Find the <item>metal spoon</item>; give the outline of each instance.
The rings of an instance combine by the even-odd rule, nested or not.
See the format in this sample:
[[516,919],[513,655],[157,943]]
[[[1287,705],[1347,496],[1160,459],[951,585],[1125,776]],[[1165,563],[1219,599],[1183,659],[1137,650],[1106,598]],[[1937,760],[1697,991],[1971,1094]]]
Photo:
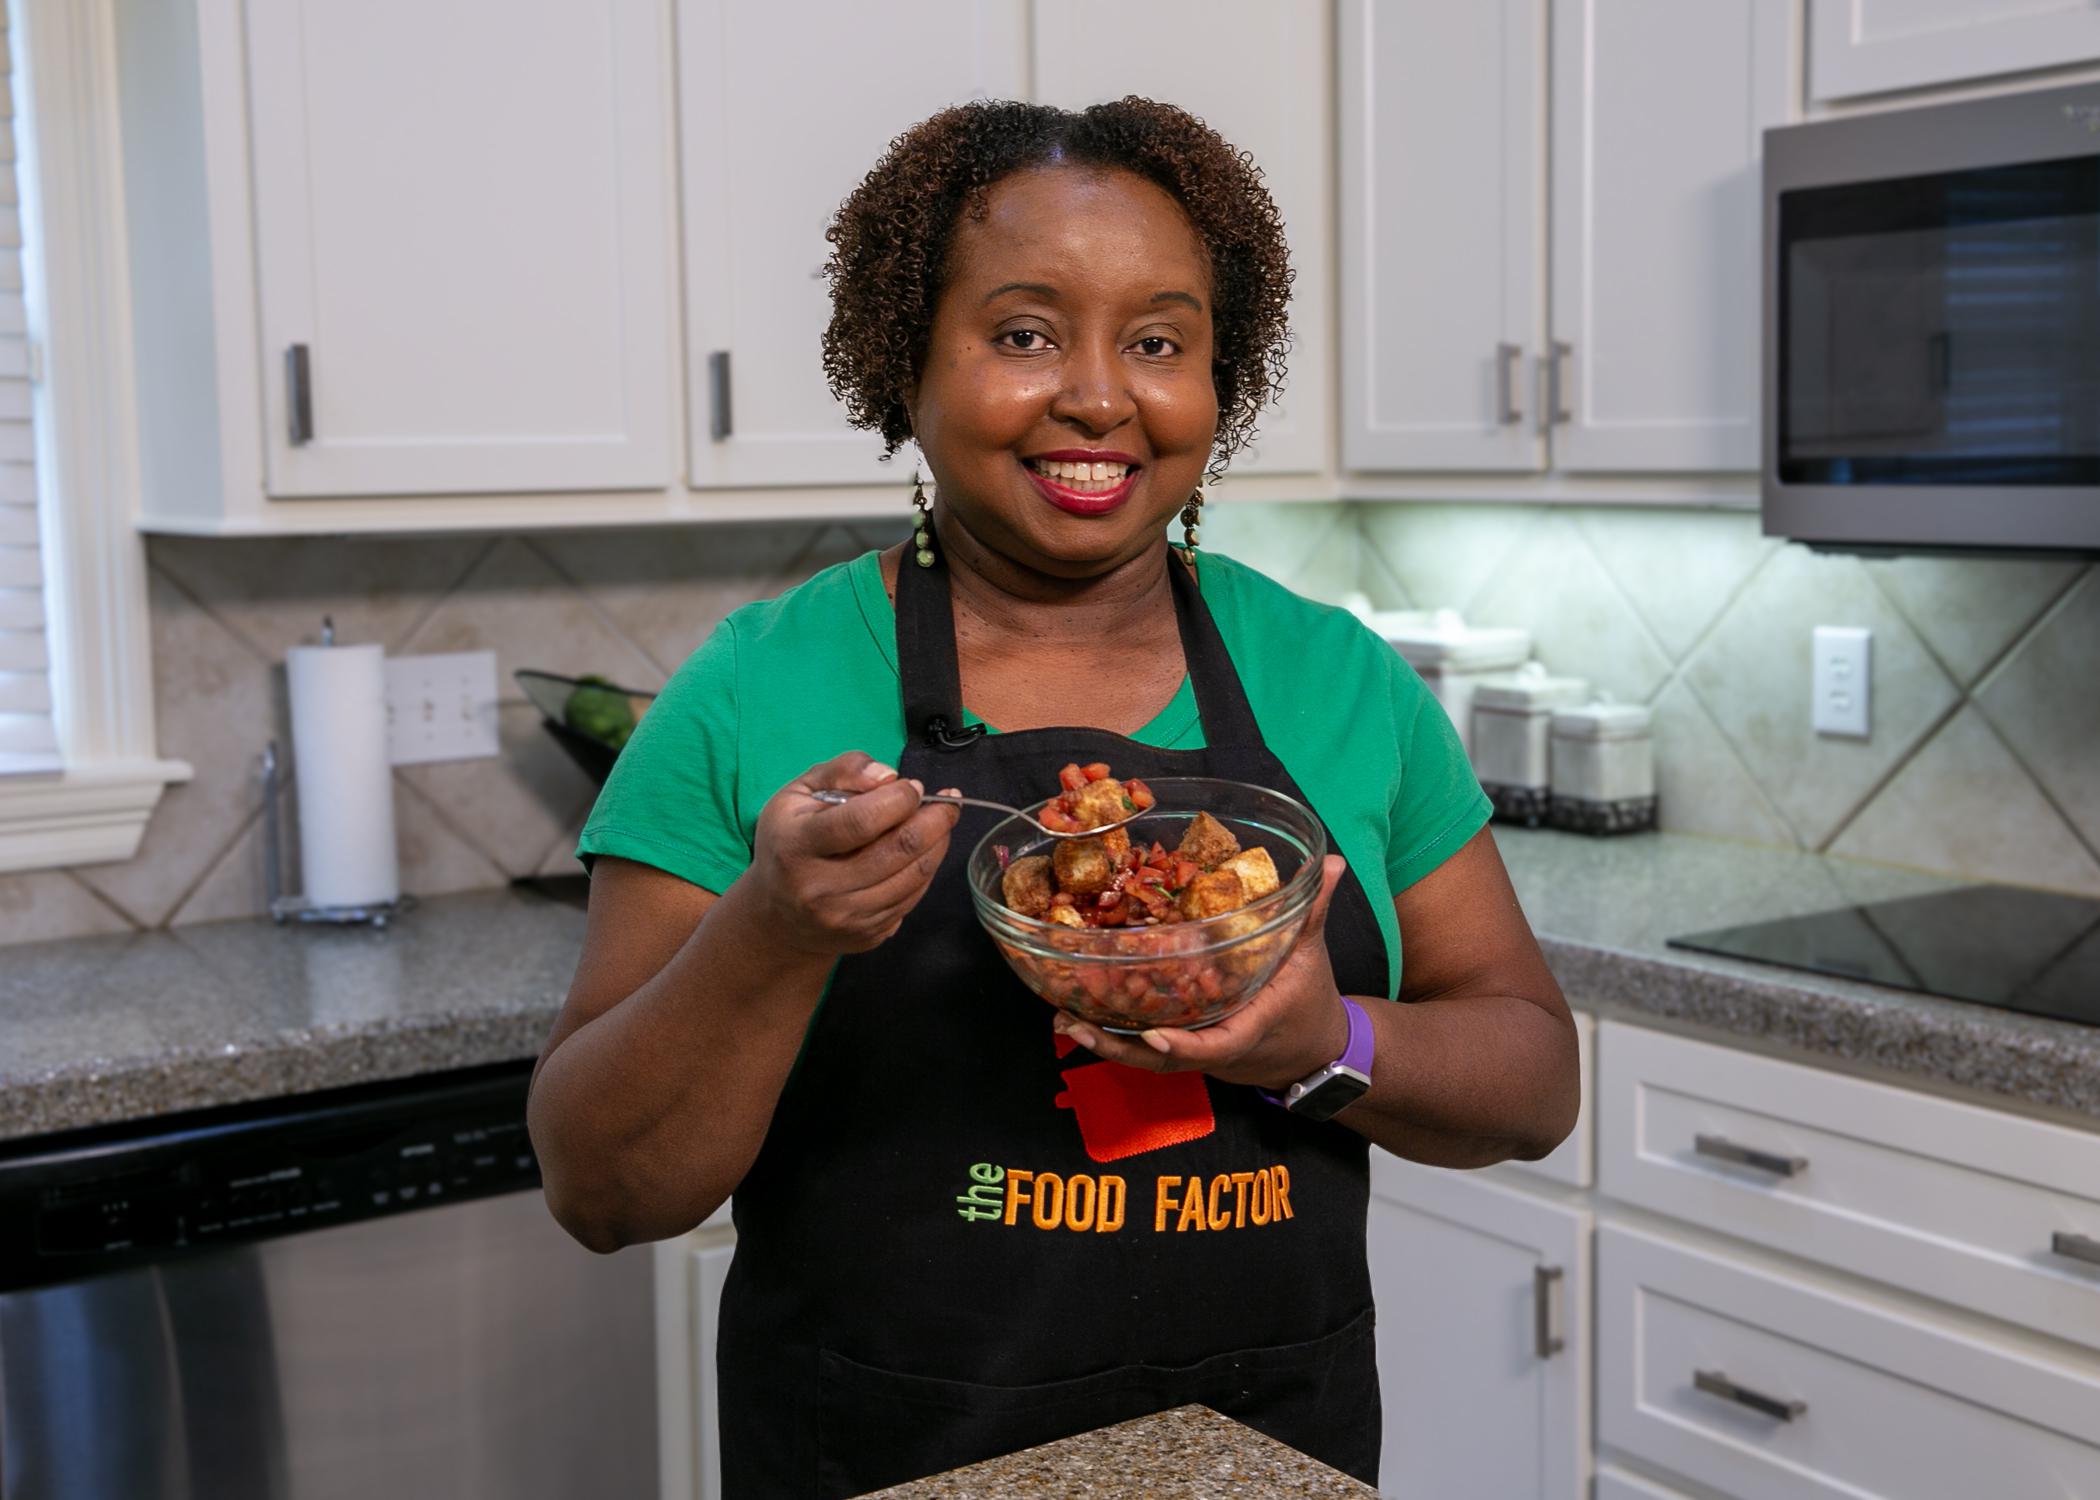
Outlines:
[[[922,796],[922,801],[974,806],[1005,812],[1030,822],[1049,838],[1061,840],[1097,837],[1147,814],[1148,809],[1140,809],[1113,823],[1075,832],[1066,832],[1050,829],[1039,821],[1033,813],[1001,802],[958,795],[927,793]],[[808,792],[814,800],[831,805],[843,804],[862,794],[826,789]]]

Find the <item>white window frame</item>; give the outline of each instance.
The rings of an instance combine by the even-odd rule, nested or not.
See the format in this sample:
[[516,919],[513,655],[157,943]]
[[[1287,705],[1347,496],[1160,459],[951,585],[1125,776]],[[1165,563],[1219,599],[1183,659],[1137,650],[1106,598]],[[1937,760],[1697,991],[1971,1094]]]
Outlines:
[[24,67],[16,79],[17,140],[25,225],[25,285],[33,334],[50,329],[32,399],[54,718],[62,769],[0,776],[0,873],[132,858],[165,786],[190,777],[189,765],[157,755],[144,540],[135,525],[140,489],[113,10],[107,0],[10,0],[10,19]]

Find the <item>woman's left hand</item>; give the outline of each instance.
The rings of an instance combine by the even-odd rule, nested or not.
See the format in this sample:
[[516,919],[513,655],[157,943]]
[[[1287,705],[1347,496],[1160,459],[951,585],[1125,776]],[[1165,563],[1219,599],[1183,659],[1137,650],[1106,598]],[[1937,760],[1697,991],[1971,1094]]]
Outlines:
[[1153,1071],[1203,1071],[1227,1082],[1255,1085],[1277,1093],[1342,1056],[1348,1041],[1348,1023],[1323,937],[1330,903],[1346,865],[1341,856],[1329,855],[1323,864],[1321,888],[1296,943],[1269,982],[1245,1007],[1204,1030],[1159,1028],[1135,1038],[1116,1036],[1060,1011],[1053,1027],[1101,1059]]

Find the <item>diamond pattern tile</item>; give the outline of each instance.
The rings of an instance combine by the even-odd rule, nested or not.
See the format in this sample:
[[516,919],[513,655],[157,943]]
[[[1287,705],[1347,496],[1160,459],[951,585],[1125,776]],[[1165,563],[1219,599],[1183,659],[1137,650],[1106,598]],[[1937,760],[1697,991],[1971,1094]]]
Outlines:
[[1719,616],[1738,588],[1782,544],[1760,534],[1757,515],[1739,511],[1588,509],[1577,514],[1576,523],[1604,567],[1673,660],[1681,659]]
[[511,673],[527,666],[574,676],[593,672],[644,690],[660,686],[665,674],[648,656],[609,626],[600,612],[529,546],[514,538],[501,542],[403,646],[414,653],[495,649],[502,698],[499,713],[500,758],[402,767],[398,775],[414,790],[437,805],[453,828],[470,832],[474,843],[508,876],[533,873],[554,838],[580,816],[595,793],[588,780],[543,730],[538,712],[511,686]]
[[1656,766],[1660,824],[1665,830],[1734,838],[1760,844],[1790,846],[1798,841],[1689,687],[1680,679],[1668,683],[1653,703]]
[[649,656],[663,674],[672,673],[728,613],[754,600],[771,597],[816,570],[804,562],[827,543],[850,556],[863,549],[842,527],[771,523],[557,534],[534,538],[530,545],[580,586],[620,632]]
[[1524,626],[1532,631],[1534,655],[1556,673],[1584,678],[1621,701],[1646,701],[1657,692],[1672,666],[1634,610],[1614,586],[1571,518],[1556,514],[1542,521],[1502,564],[1465,613],[1470,624]]
[[2080,563],[2060,560],[1909,557],[1865,562],[1868,574],[1894,602],[1910,623],[1962,685],[1971,685],[2063,592],[2080,570]]
[[66,870],[43,870],[0,875],[0,945],[120,933],[133,930],[132,925]]
[[[1200,548],[1226,554],[1293,588],[1299,587],[1292,580],[1311,563],[1315,553],[1337,528],[1351,519],[1349,506],[1336,502],[1301,503],[1239,501],[1215,498],[1206,503],[1202,513]],[[1181,531],[1178,521],[1169,525],[1168,534],[1178,540]],[[1338,592],[1346,592],[1357,585],[1353,576]]]
[[1511,553],[1553,512],[1542,506],[1378,502],[1359,505],[1359,521],[1369,549],[1377,552],[1418,609],[1453,607],[1469,612],[1476,595],[1496,578]]
[[139,855],[127,862],[81,868],[80,877],[143,926],[162,926],[202,877],[211,869],[261,803],[258,759],[267,741],[275,736],[289,759],[290,736],[282,669],[237,638],[158,570],[149,570],[149,599],[153,620],[156,722],[162,754],[188,762],[195,772],[192,781],[167,788],[147,827]]
[[1975,707],[1965,706],[1907,762],[1830,847],[1834,853],[1935,870],[1958,870],[1981,878],[2100,895],[2100,864],[2066,825]]
[[[1857,559],[1816,555],[1803,548],[1786,547],[1759,570],[1685,666],[1686,679],[1768,797],[1809,847],[1821,848],[1877,785],[1957,702],[1957,689],[1908,625],[1869,580]],[[1820,737],[1810,727],[1811,629],[1818,624],[1865,626],[1874,631],[1872,734],[1868,740]]]
[[2100,848],[2100,569],[2091,569],[1977,691],[1976,700],[2015,752],[2077,828],[2090,848]]
[[454,586],[493,545],[487,538],[203,538],[155,537],[149,543],[151,559],[194,596],[208,602],[214,616],[267,659],[281,662],[290,645],[318,642],[323,615],[333,618],[340,642],[377,642],[393,650],[443,592]]

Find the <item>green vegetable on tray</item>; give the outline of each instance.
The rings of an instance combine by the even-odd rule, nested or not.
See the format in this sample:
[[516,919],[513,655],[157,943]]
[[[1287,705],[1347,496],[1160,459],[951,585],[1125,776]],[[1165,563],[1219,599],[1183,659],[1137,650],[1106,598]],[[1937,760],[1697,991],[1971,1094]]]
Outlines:
[[652,699],[648,695],[630,694],[616,687],[603,677],[583,676],[565,702],[563,717],[568,727],[616,750],[623,748]]

